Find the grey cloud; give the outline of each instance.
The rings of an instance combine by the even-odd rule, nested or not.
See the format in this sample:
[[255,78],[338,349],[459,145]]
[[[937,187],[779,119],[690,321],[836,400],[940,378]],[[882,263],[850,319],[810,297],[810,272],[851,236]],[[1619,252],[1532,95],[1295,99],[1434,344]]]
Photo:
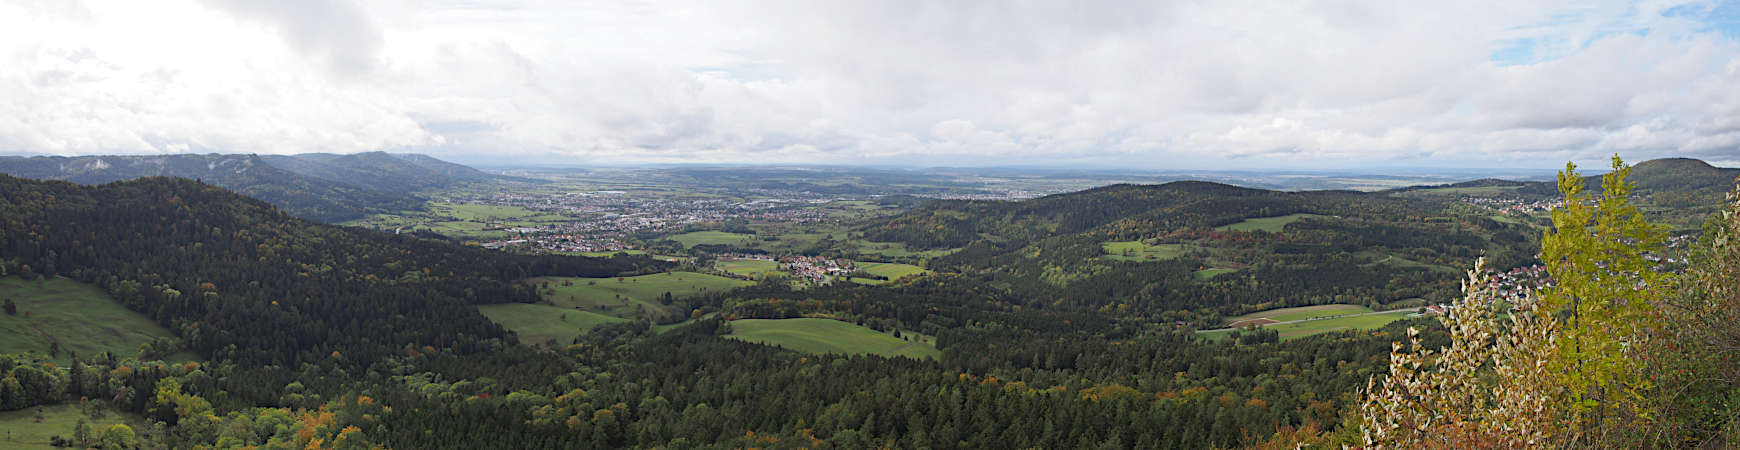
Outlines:
[[361,74],[369,71],[377,64],[378,52],[382,45],[382,32],[355,3],[342,0],[304,0],[288,1],[266,0],[201,0],[210,6],[248,20],[260,22],[278,31],[283,38],[305,55],[318,59],[336,71],[349,75]]

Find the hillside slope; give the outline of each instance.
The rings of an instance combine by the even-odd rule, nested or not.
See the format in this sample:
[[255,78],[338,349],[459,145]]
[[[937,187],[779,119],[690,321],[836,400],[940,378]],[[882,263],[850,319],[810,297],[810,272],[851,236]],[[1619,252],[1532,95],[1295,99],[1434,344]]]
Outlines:
[[292,155],[266,155],[261,158],[272,164],[292,172],[322,179],[347,182],[364,188],[393,193],[411,193],[422,190],[448,187],[465,182],[489,181],[492,176],[465,166],[449,163],[425,155],[409,154],[391,154],[383,152],[367,152],[352,154],[311,153]]
[[602,259],[555,256],[522,256],[447,243],[315,223],[290,217],[263,202],[187,179],[155,177],[90,187],[61,182],[28,180],[0,175],[0,270],[8,274],[58,274],[98,286],[132,310],[139,311],[182,336],[189,348],[209,358],[253,365],[283,365],[331,357],[364,364],[412,345],[464,349],[482,340],[508,336],[473,308],[477,304],[538,301],[537,294],[516,280],[541,275],[605,277],[662,269],[670,264],[637,256]]
[[1279,192],[1192,181],[1150,185],[1117,185],[1023,201],[935,201],[893,217],[860,225],[856,230],[864,240],[905,243],[909,248],[959,248],[955,253],[929,260],[931,270],[987,276],[1010,291],[1050,300],[1049,305],[1118,308],[1133,314],[1209,308],[1231,315],[1261,308],[1349,302],[1373,307],[1413,297],[1438,298],[1455,291],[1458,270],[1484,254],[1497,267],[1532,264],[1534,228],[1455,212],[1448,202],[1351,191]]
[[368,189],[338,181],[295,173],[276,166],[258,155],[180,155],[0,158],[0,172],[20,177],[68,181],[76,183],[94,185],[154,176],[178,177],[198,180],[264,200],[298,217],[327,222],[349,220],[377,212],[399,210],[417,207],[419,201],[407,195]]

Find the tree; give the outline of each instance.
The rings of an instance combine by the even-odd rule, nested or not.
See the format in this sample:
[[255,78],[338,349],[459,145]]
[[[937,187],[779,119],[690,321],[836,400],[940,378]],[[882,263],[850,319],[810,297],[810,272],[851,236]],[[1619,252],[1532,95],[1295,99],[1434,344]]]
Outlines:
[[1571,397],[1567,400],[1572,422],[1590,427],[1592,432],[1601,433],[1610,418],[1647,421],[1652,414],[1641,400],[1654,388],[1641,364],[1643,353],[1651,344],[1649,340],[1661,325],[1654,311],[1661,306],[1673,278],[1670,272],[1653,270],[1658,266],[1647,256],[1663,254],[1667,231],[1662,226],[1650,224],[1629,200],[1633,187],[1626,179],[1632,169],[1616,156],[1612,160],[1612,171],[1602,177],[1602,195],[1593,206],[1573,163],[1558,178],[1565,205],[1552,213],[1554,227],[1542,238],[1542,258],[1556,285],[1542,293],[1543,307],[1558,313],[1563,320],[1558,353],[1550,365],[1560,376]]
[[122,424],[116,424],[103,430],[99,439],[99,447],[106,449],[122,449],[136,447],[138,442],[135,432],[129,426]]
[[[1629,168],[1615,156],[1612,171],[1603,180],[1604,195],[1596,202],[1589,198],[1572,163],[1558,177],[1565,205],[1553,212],[1554,228],[1543,235],[1542,258],[1555,283],[1543,292],[1509,296],[1492,289],[1482,260],[1463,283],[1464,297],[1439,319],[1450,332],[1450,345],[1438,350],[1422,344],[1415,329],[1410,329],[1409,344],[1394,343],[1388,376],[1371,382],[1360,412],[1362,440],[1367,447],[1552,447],[1556,446],[1635,447],[1652,442],[1646,431],[1657,417],[1651,399],[1660,394],[1649,381],[1648,351],[1661,323],[1651,312],[1662,306],[1671,276],[1659,271],[1646,255],[1661,251],[1666,234],[1629,204]],[[1510,303],[1510,319],[1501,321],[1497,312],[1504,303]]]
[[77,445],[82,446],[87,445],[91,437],[91,433],[90,428],[85,419],[79,418],[75,425],[72,438]]

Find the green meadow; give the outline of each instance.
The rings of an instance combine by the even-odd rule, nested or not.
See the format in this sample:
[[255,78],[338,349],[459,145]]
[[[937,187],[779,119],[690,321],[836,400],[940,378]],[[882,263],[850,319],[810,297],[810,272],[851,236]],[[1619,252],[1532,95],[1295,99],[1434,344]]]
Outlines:
[[[48,356],[54,342],[59,342],[59,354],[49,359],[57,364],[67,365],[71,363],[71,351],[85,358],[93,358],[107,350],[119,357],[136,356],[142,344],[161,338],[175,338],[170,332],[144,316],[127,309],[95,287],[64,278],[26,281],[17,277],[0,278],[0,301],[11,299],[16,305],[17,313],[13,315],[0,314],[0,353],[33,353]],[[184,352],[167,358],[179,361],[192,360],[194,355]]]
[[780,347],[806,353],[819,354],[871,354],[885,356],[901,356],[913,358],[938,358],[940,353],[934,346],[933,338],[916,334],[903,333],[903,337],[917,340],[910,341],[847,322],[822,318],[794,318],[790,319],[743,319],[730,322],[732,333],[727,338]]
[[[1348,330],[1368,330],[1380,328],[1392,322],[1406,318],[1414,312],[1410,310],[1398,310],[1374,314],[1331,317],[1286,324],[1263,326],[1264,329],[1276,331],[1283,340]],[[1299,311],[1292,314],[1275,314],[1267,318],[1280,317],[1287,320],[1299,320],[1312,317],[1326,317],[1323,315],[1360,314],[1357,309],[1345,309],[1346,312],[1334,311]],[[1210,339],[1222,339],[1235,330],[1219,330],[1214,332],[1199,333],[1198,336]],[[1353,306],[1351,305],[1324,305],[1328,306]]]
[[[137,416],[110,408],[104,407],[101,418],[92,417],[84,413],[75,401],[51,405],[0,412],[0,428],[5,434],[0,436],[0,448],[26,450],[58,448],[50,445],[51,437],[58,436],[69,439],[74,435],[73,431],[78,420],[82,417],[87,423],[93,436],[98,436],[104,428],[117,424],[125,424],[138,431],[141,421]],[[43,421],[38,422],[35,417],[40,408]],[[94,437],[91,444],[96,444]]]
[[858,262],[854,264],[862,271],[878,276],[887,277],[887,280],[854,277],[848,280],[864,284],[882,284],[908,276],[922,274],[928,272],[924,268],[908,264],[873,262]]
[[1283,231],[1285,226],[1304,218],[1313,218],[1326,217],[1321,215],[1300,213],[1281,216],[1246,219],[1237,223],[1216,227],[1216,231],[1263,231],[1277,233]]
[[669,236],[668,239],[674,240],[680,243],[685,247],[693,247],[699,245],[734,245],[746,243],[753,235],[717,231],[698,231]]
[[1153,261],[1174,259],[1183,255],[1192,247],[1182,244],[1161,244],[1149,245],[1139,241],[1116,241],[1101,243],[1105,258],[1126,261]]
[[583,310],[538,304],[526,304],[515,303],[511,304],[479,305],[478,310],[492,321],[517,334],[521,342],[528,345],[535,345],[547,342],[555,342],[559,345],[568,343],[571,339],[586,332],[599,325],[626,321],[626,319]]
[[580,308],[584,310],[621,318],[633,318],[639,316],[650,318],[681,312],[668,310],[659,300],[668,292],[676,299],[706,292],[720,292],[734,288],[754,284],[749,281],[691,272],[668,272],[631,277],[613,278],[541,277],[527,280],[538,288],[543,298],[558,307],[566,309]]
[[753,277],[757,279],[780,273],[777,269],[778,263],[774,261],[731,259],[720,259],[715,262],[715,266],[720,270],[737,275]]

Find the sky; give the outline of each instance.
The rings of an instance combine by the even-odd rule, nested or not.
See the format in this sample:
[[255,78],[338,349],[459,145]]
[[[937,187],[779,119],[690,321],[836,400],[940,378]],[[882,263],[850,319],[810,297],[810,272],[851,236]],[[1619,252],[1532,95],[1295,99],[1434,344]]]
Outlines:
[[691,163],[1226,169],[1402,167],[1557,167],[1568,161],[1597,165],[1616,153],[1633,162],[1662,157],[1692,157],[1740,167],[1740,1],[1211,1],[1047,2],[929,1],[550,1],[0,0],[0,154],[33,155],[412,151],[476,165]]

